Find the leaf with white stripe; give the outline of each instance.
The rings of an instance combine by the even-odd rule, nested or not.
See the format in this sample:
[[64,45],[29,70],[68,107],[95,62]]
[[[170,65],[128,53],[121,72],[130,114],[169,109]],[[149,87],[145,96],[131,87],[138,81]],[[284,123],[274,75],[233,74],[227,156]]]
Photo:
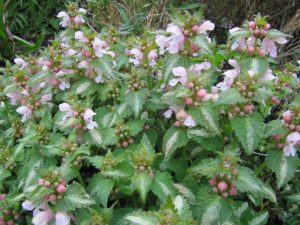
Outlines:
[[277,180],[277,187],[279,188],[283,187],[286,183],[292,179],[299,164],[299,159],[296,157],[286,157],[282,151],[275,150],[271,150],[270,152],[269,150],[266,159],[266,163],[269,168],[274,172],[275,172]]
[[154,216],[149,214],[150,213],[142,212],[135,212],[130,214],[125,217],[126,224],[133,225],[157,225],[159,223],[159,219]]
[[159,172],[156,172],[154,180],[151,186],[151,189],[154,194],[158,196],[160,200],[165,201],[166,198],[174,193],[174,189],[172,177],[168,173],[164,173],[157,171]]
[[153,178],[149,175],[145,173],[138,173],[140,174],[135,175],[132,180],[133,185],[135,189],[139,192],[141,200],[144,204],[146,201],[147,195],[150,189],[151,183],[152,185]]
[[186,132],[183,130],[178,128],[172,127],[168,129],[164,136],[163,141],[163,150],[165,159],[168,160],[170,157],[175,151],[177,149],[183,146],[188,143],[188,138]]
[[267,222],[269,215],[269,213],[267,212],[260,212],[262,213],[255,214],[254,218],[253,218],[249,221],[249,225],[265,225]]
[[236,136],[248,155],[251,155],[256,148],[257,148],[261,141],[263,137],[264,133],[264,125],[263,118],[257,114],[252,115],[243,117],[235,117],[231,119],[231,124]]

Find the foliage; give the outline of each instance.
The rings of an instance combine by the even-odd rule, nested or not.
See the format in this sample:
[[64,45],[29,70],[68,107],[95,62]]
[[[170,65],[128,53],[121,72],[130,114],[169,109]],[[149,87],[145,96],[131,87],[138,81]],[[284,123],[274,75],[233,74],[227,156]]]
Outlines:
[[276,63],[278,45],[286,43],[289,36],[270,27],[265,17],[257,15],[253,21],[246,21],[242,27],[230,29],[226,45],[220,45],[208,34],[216,27],[210,20],[203,20],[201,13],[173,12],[172,21],[165,30],[149,30],[140,37],[120,32],[114,28],[107,27],[98,32],[88,25],[87,11],[73,2],[63,11],[58,14],[63,29],[46,49],[41,49],[36,55],[16,57],[13,64],[8,61],[5,68],[1,68],[0,87],[0,216],[2,224],[135,224],[142,225],[251,224],[297,224],[299,220],[299,162],[298,155],[300,140],[300,107],[299,80],[295,72],[300,70],[299,65],[289,65],[281,70]]

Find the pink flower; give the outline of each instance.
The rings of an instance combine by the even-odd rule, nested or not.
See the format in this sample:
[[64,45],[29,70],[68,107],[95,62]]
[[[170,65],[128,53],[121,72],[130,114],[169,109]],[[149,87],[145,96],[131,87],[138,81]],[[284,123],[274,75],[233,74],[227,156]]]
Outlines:
[[81,15],[82,13],[83,15],[86,14],[86,10],[82,8],[81,7],[78,11],[80,14],[76,15],[74,18],[74,22],[76,25],[80,25],[84,23],[85,23],[84,17]]
[[25,200],[22,204],[23,209],[30,211],[32,211],[35,207],[31,201]]
[[240,69],[239,65],[236,60],[229,59],[229,63],[232,67],[233,65],[233,69],[227,71],[222,74],[226,75],[224,77],[224,81],[217,84],[217,86],[220,90],[224,91],[228,89],[232,86],[233,83],[235,78],[240,74]]
[[20,69],[22,69],[26,68],[27,64],[28,65],[23,59],[18,57],[19,58],[15,58],[14,61],[16,64],[21,66]]
[[274,80],[278,80],[277,77],[272,74],[272,70],[271,69],[267,69],[267,70],[263,76],[259,78],[258,82],[259,81],[260,82]]
[[288,110],[284,112],[282,116],[283,117],[283,121],[287,123],[291,121],[293,117],[292,112],[289,110]]
[[82,68],[86,69],[90,67],[90,65],[88,61],[86,60],[84,60],[80,62],[77,66],[78,68]]
[[75,39],[76,39],[83,43],[87,43],[88,41],[88,39],[87,39],[82,31],[79,31],[75,32]]
[[61,80],[61,81],[59,85],[60,90],[64,90],[63,91],[70,88],[70,84],[69,81],[68,81],[65,79]]
[[148,60],[150,66],[152,67],[156,64],[156,60],[158,57],[157,51],[154,49],[150,51],[147,56]]
[[171,117],[174,112],[176,115],[176,119],[181,122],[186,126],[188,127],[192,127],[196,126],[196,123],[193,118],[189,115],[187,113],[184,109],[176,106],[171,106],[169,110],[168,110],[164,113],[164,117],[168,118],[172,118]]
[[188,76],[186,69],[184,67],[181,66],[173,68],[173,70],[172,70],[174,75],[180,78],[172,79],[170,80],[169,83],[170,86],[174,86],[179,82],[184,85],[185,84],[187,83],[188,79],[187,74]]
[[91,130],[98,127],[97,123],[94,121],[93,120],[93,116],[97,115],[96,114],[95,112],[90,109],[86,109],[83,115],[83,118],[86,124],[87,129],[90,129]]
[[52,94],[44,94],[43,96],[42,94],[41,101],[40,99],[41,104],[49,104],[49,101],[53,100],[52,99]]
[[298,144],[299,144],[300,140],[300,133],[298,132],[292,132],[294,133],[290,133],[286,138],[286,143],[283,149],[284,154],[287,156],[295,156],[296,152],[296,150],[294,146]]
[[24,122],[28,119],[32,117],[32,110],[27,106],[22,106],[18,107],[16,111],[20,114],[23,115],[23,116],[21,121]]
[[287,43],[288,40],[285,37],[281,36],[279,37],[273,38],[265,37],[262,42],[261,48],[265,51],[265,53],[270,55],[271,57],[276,58],[277,56],[277,48],[275,44],[276,43],[280,44],[284,44]]
[[59,225],[69,225],[70,223],[70,219],[71,219],[69,215],[67,213],[63,212],[57,212],[55,216],[56,223],[54,224]]
[[208,20],[204,22],[199,26],[199,33],[201,34],[205,34],[208,32],[206,31],[210,31],[214,30],[215,26],[215,24]]
[[62,18],[62,22],[61,20],[60,24],[62,27],[67,27],[70,23],[70,18],[68,14],[64,11],[60,11],[62,12],[59,12],[57,16],[58,18]]
[[62,120],[63,120],[63,121],[69,117],[73,117],[74,111],[71,106],[72,105],[70,105],[67,103],[63,103],[59,105],[59,109],[61,112],[65,112],[66,113]]
[[66,57],[75,55],[77,52],[73,49],[68,49],[65,53],[65,55]]
[[92,43],[94,51],[96,56],[100,58],[103,57],[103,54],[108,54],[112,56],[113,58],[115,55],[115,53],[111,51],[108,51],[109,48],[107,42],[103,41],[96,37],[95,37]]
[[133,63],[136,66],[140,65],[141,61],[142,63],[143,58],[143,54],[139,49],[135,48],[134,48],[130,50],[129,53],[129,54],[133,56],[133,58],[129,58],[129,62]]
[[8,93],[7,95],[10,99],[12,105],[16,105],[18,101],[19,102],[20,101],[22,97],[20,92],[16,91],[17,92]]
[[199,64],[196,64],[192,65],[190,69],[188,70],[190,71],[195,75],[199,76],[202,72],[204,70],[209,70],[211,67],[211,63],[209,62],[203,62]]
[[164,35],[159,35],[157,36],[155,41],[156,43],[160,48],[160,55],[164,54],[166,48],[170,54],[175,54],[177,53],[184,48],[184,44],[185,38],[182,32],[181,31],[180,27],[177,26],[172,23],[171,23],[169,24],[168,25],[166,31],[172,34],[170,35],[172,36],[167,37]]

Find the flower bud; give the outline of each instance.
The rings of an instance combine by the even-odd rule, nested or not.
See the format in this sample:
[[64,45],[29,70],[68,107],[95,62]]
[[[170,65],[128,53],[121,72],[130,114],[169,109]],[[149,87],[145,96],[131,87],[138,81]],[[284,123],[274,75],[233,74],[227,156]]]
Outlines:
[[73,114],[74,117],[76,117],[80,114],[76,111],[74,111]]
[[188,88],[193,88],[194,86],[194,84],[192,83],[188,83]]
[[203,98],[205,98],[206,94],[207,93],[205,89],[201,89],[197,92],[197,96],[202,99]]
[[66,192],[66,186],[64,184],[60,183],[56,188],[56,190],[58,193],[62,193]]
[[234,109],[235,114],[236,113],[239,113],[240,112],[240,108],[236,106]]
[[224,181],[222,181],[218,183],[218,189],[221,191],[219,192],[224,192],[227,188],[228,186],[226,182]]
[[260,31],[261,30],[257,29],[254,31],[254,35],[257,37],[261,36],[260,35]]
[[198,45],[194,43],[190,43],[192,44],[190,46],[192,51],[195,52],[199,50],[200,49]]
[[246,105],[245,107],[244,105],[243,112],[247,114],[252,112],[252,106],[250,105]]
[[265,30],[269,30],[271,27],[271,26],[268,22],[264,27]]
[[48,198],[49,201],[53,203],[54,202],[56,201],[56,195],[55,194],[51,194]]
[[10,220],[6,222],[6,225],[13,225],[14,223],[14,221],[12,220]]
[[45,181],[44,186],[46,187],[50,187],[51,183],[49,181]]
[[256,22],[254,21],[250,21],[249,24],[250,29],[255,30],[256,26]]
[[51,61],[46,61],[45,64],[45,66],[49,67],[53,66],[52,65]]
[[226,192],[225,192],[222,194],[224,198],[227,198],[228,197],[228,193]]
[[176,121],[175,124],[176,127],[180,127],[181,125],[182,124],[178,121]]
[[198,25],[194,25],[192,28],[192,32],[195,34],[198,33],[199,29],[199,26]]
[[296,127],[294,124],[290,124],[289,126],[289,130],[292,131],[293,131],[297,128]]
[[184,99],[186,105],[192,105],[193,103],[193,99],[189,97],[188,97]]
[[129,144],[127,141],[123,141],[122,143],[122,147],[125,148],[127,148]]
[[2,200],[6,199],[6,194],[0,194],[0,200]]
[[249,54],[253,54],[255,52],[255,48],[252,46],[248,46],[247,50]]
[[188,30],[184,30],[184,36],[187,36],[188,38],[189,34],[190,34]]
[[177,112],[176,117],[178,120],[183,120],[188,116],[184,109],[181,109]]
[[240,169],[234,168],[232,172],[233,172],[234,176],[235,175],[239,174],[240,171],[238,170]]
[[280,134],[276,134],[272,136],[272,137],[274,141],[279,142],[281,138],[281,135]]
[[229,194],[232,196],[236,196],[237,195],[237,191],[235,187],[231,187],[230,190]]
[[217,187],[213,187],[212,191],[216,193],[218,192],[218,188]]
[[300,132],[300,125],[297,125],[296,128],[297,131]]
[[293,117],[291,113],[289,112],[287,112],[283,114],[283,118],[284,122],[288,123],[289,122],[291,121]]
[[215,186],[217,184],[217,180],[216,177],[211,178],[209,181],[208,181],[211,186]]

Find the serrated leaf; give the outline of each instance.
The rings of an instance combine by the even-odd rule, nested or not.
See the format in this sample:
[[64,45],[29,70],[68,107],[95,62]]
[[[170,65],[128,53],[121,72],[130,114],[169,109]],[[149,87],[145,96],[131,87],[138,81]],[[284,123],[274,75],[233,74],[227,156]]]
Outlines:
[[207,38],[208,37],[206,37],[203,35],[197,35],[196,39],[195,37],[195,42],[200,48],[200,50],[203,50],[205,54],[211,55],[212,54],[212,50],[210,48],[210,44]]
[[159,222],[158,218],[148,213],[142,212],[135,212],[126,216],[125,219],[127,223],[127,224],[132,225],[157,225]]
[[95,67],[99,69],[103,72],[105,77],[109,79],[111,79],[115,78],[114,72],[113,71],[112,64],[111,60],[109,56],[104,55],[104,56],[98,59],[94,60],[91,61],[91,64]]
[[249,221],[249,225],[262,225],[266,224],[269,216],[269,213],[267,212],[260,212],[262,213],[255,214],[254,218],[253,218]]
[[95,203],[93,199],[91,199],[84,189],[79,183],[75,182],[72,183],[72,184],[68,186],[67,191],[67,192],[64,197],[64,198],[68,203],[72,205],[76,208],[82,208],[87,207],[94,204]]
[[183,185],[178,183],[174,183],[174,186],[177,190],[179,192],[192,204],[195,204],[196,202],[196,198],[192,191],[190,189]]
[[188,138],[186,132],[183,130],[178,128],[172,127],[168,129],[163,138],[163,147],[164,157],[167,161],[169,159],[171,155],[175,152],[175,150],[183,146],[188,143]]
[[231,88],[221,93],[219,97],[217,102],[215,103],[218,105],[231,105],[239,103],[244,103],[246,100],[240,93],[237,89]]
[[276,179],[277,187],[280,188],[284,186],[288,181],[292,179],[299,164],[299,162],[298,158],[294,157],[289,157],[285,156],[283,152],[278,150],[271,150],[270,152],[269,150],[266,159],[266,163],[269,168],[276,174]]
[[102,134],[101,133],[98,129],[91,129],[93,130],[89,130],[90,136],[91,134],[92,139],[95,143],[96,144],[100,146],[102,144],[103,140],[104,139]]
[[155,175],[155,177],[152,183],[151,188],[152,192],[159,197],[160,200],[163,201],[170,195],[172,195],[174,190],[172,177],[168,173],[156,172]]
[[85,82],[84,82],[79,85],[76,89],[76,93],[79,94],[83,93],[84,92],[90,87],[92,83],[89,81]]
[[108,113],[103,117],[101,121],[103,126],[103,127],[108,128],[109,128],[116,124],[119,118],[118,114],[116,113],[118,112],[111,112],[109,113]]
[[289,195],[284,198],[286,198],[291,201],[297,203],[299,206],[300,204],[300,193],[296,193],[296,194]]
[[245,192],[249,193],[257,197],[261,197],[266,198],[275,203],[276,203],[276,196],[272,188],[267,185],[258,178],[255,176],[254,172],[249,169],[245,167],[241,167],[240,171],[235,182],[236,187],[238,191]]
[[128,122],[127,125],[128,126],[130,135],[135,136],[141,131],[143,130],[145,121],[143,120],[132,120]]
[[195,165],[193,165],[190,169],[189,167],[189,172],[193,173],[194,174],[198,174],[204,176],[211,177],[215,176],[217,172],[218,172],[220,168],[219,169],[220,161],[217,159],[205,159]]
[[207,130],[211,132],[217,134],[215,135],[220,135],[221,133],[221,131],[219,127],[219,117],[215,109],[213,109],[212,105],[208,104],[203,104],[203,105],[190,111],[191,116],[195,119],[198,125],[203,126]]
[[103,177],[101,174],[95,174],[97,175],[93,176],[89,182],[89,188],[91,197],[98,199],[99,202],[105,207],[107,207],[107,204],[110,193],[114,185],[114,181],[111,179]]
[[198,210],[201,215],[200,218],[200,224],[207,225],[213,225],[218,224],[224,222],[228,219],[230,218],[233,213],[231,206],[230,208],[230,203],[221,196],[220,195],[208,193],[206,190],[201,189],[199,192],[197,202],[199,206]]
[[145,173],[138,173],[140,174],[136,174],[132,179],[132,183],[135,189],[139,192],[141,200],[143,204],[146,202],[147,195],[150,189],[151,183],[152,185],[153,178],[149,175]]
[[235,117],[231,119],[231,124],[236,136],[242,145],[248,155],[251,155],[256,148],[257,148],[263,137],[264,133],[264,124],[263,119],[260,115],[255,114],[254,115],[242,117]]
[[134,112],[135,117],[138,117],[142,109],[145,102],[145,92],[144,90],[140,90],[138,91],[132,91],[127,94],[126,99],[127,103],[131,106]]

